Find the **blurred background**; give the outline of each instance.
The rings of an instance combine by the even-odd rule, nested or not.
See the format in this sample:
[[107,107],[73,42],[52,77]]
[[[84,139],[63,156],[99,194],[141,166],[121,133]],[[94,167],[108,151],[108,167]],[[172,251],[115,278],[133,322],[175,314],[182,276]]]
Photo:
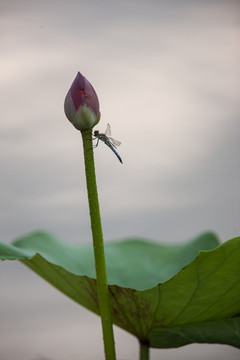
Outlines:
[[[0,0],[0,42],[1,46],[0,93],[1,100],[0,115],[0,162],[1,166],[0,189],[0,227],[1,241],[10,242],[17,237],[35,230],[44,229],[53,233],[68,243],[91,243],[81,137],[65,117],[63,109],[64,98],[77,72],[81,72],[92,83],[99,97],[102,117],[96,128],[104,132],[107,124],[111,124],[113,137],[123,142],[118,151],[123,160],[123,166],[103,143],[94,151],[105,241],[138,235],[160,242],[174,243],[188,240],[206,230],[213,230],[223,242],[240,234],[240,170],[239,166],[240,140],[240,87],[239,83],[240,67],[240,5],[240,1],[147,0],[100,1],[14,0]],[[103,347],[99,318],[64,296],[18,262],[1,262],[0,267],[1,288],[0,297],[0,360],[83,360],[103,359]],[[199,359],[208,358],[222,360],[239,359],[240,351],[224,345],[191,345],[176,350],[151,350],[151,359]],[[138,344],[135,338],[115,327],[117,353],[120,360],[138,359]]]

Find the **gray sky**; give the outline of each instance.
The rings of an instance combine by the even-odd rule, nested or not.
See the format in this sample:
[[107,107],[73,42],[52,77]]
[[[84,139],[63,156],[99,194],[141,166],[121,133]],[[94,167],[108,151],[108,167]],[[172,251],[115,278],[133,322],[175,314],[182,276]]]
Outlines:
[[[118,151],[123,160],[123,166],[103,143],[95,151],[95,157],[105,239],[115,239],[135,235],[170,243],[184,241],[206,230],[214,230],[223,241],[240,234],[239,216],[240,210],[240,179],[239,162],[240,138],[239,65],[240,5],[238,1],[98,1],[0,1],[1,79],[0,84],[1,106],[0,141],[1,184],[0,189],[1,209],[0,218],[1,240],[7,242],[18,236],[36,229],[45,229],[70,242],[89,243],[91,239],[89,224],[81,139],[79,134],[66,119],[63,110],[64,98],[77,72],[81,71],[93,85],[99,97],[102,118],[96,128],[104,132],[107,122],[111,124],[113,136],[123,142]],[[14,274],[12,278],[31,283],[36,276],[28,278],[21,265],[4,265],[6,277],[10,267]],[[225,352],[216,350],[218,360],[225,359],[229,351]],[[56,299],[54,289],[51,295],[44,289],[47,299]],[[0,300],[8,308],[9,299],[7,295]],[[52,358],[65,359],[54,352]],[[24,346],[24,359],[30,359]],[[14,314],[14,302],[10,311]],[[22,306],[26,299],[22,297]]]
[[114,137],[122,141],[119,151],[125,163],[122,167],[103,143],[96,150],[96,164],[104,227],[107,239],[132,235],[141,235],[163,241],[181,241],[209,229],[216,231],[223,241],[239,234],[239,170],[238,161],[240,129],[239,122],[239,25],[236,13],[239,8],[238,3],[181,1],[157,2],[132,1],[128,2],[92,1],[85,5],[81,2],[31,2],[3,2],[1,14],[1,46],[2,50],[1,91],[1,150],[0,158],[2,169],[1,200],[2,206],[1,225],[3,240],[8,241],[20,234],[39,228],[46,228],[69,241],[88,242],[90,235],[80,135],[63,115],[63,102],[66,92],[79,69],[94,86],[99,96],[102,116],[98,128],[104,132],[107,122],[111,124]]

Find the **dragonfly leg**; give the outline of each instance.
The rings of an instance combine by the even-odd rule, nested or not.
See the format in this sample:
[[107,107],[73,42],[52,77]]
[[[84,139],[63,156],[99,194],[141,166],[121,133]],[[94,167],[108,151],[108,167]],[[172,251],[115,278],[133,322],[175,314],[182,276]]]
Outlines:
[[95,145],[93,145],[93,148],[96,148],[97,147],[99,142],[99,138],[95,138],[97,137],[93,138],[93,140],[97,139],[97,141]]

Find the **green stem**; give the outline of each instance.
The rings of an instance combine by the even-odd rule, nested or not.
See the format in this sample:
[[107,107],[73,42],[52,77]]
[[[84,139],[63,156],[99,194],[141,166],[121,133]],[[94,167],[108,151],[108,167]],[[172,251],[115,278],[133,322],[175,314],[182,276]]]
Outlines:
[[145,342],[141,342],[140,340],[140,360],[149,360],[149,344]]
[[85,168],[87,187],[91,224],[93,243],[95,260],[95,264],[97,284],[98,299],[101,318],[103,335],[105,355],[106,360],[116,360],[115,350],[113,329],[111,315],[106,268],[105,261],[103,237],[100,214],[97,189],[92,142],[92,134],[91,130],[82,131],[83,146],[84,152]]

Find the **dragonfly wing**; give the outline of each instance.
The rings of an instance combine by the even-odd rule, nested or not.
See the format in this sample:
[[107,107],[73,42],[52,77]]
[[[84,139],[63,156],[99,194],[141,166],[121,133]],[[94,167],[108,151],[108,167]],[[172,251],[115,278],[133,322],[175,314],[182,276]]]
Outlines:
[[111,136],[111,128],[109,123],[108,122],[107,127],[105,133],[105,134],[107,137]]
[[120,146],[121,144],[121,142],[111,137],[109,137],[110,140],[114,146]]

